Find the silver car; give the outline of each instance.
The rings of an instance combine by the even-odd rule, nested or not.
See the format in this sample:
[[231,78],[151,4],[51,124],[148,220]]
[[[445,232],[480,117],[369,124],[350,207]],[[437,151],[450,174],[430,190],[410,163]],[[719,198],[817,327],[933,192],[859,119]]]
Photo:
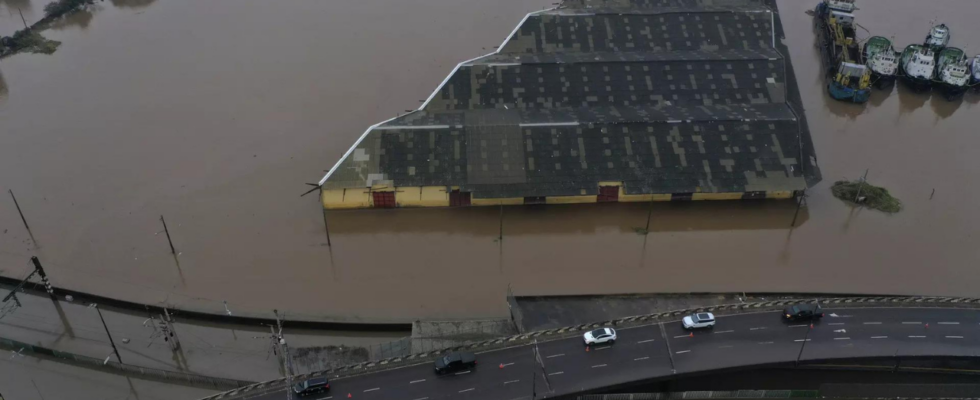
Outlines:
[[705,312],[706,313],[698,313],[687,316],[683,318],[682,323],[683,327],[689,330],[693,329],[712,328],[714,327],[716,321],[713,314]]

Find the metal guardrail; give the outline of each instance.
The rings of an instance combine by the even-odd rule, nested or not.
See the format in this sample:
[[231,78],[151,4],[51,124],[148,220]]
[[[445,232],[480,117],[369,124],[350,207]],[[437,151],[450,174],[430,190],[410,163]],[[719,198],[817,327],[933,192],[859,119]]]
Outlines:
[[129,365],[61,351],[8,339],[0,338],[0,347],[21,354],[28,354],[78,366],[96,369],[111,373],[123,374],[151,380],[182,383],[194,386],[226,390],[254,384],[253,382],[207,376],[149,368]]
[[819,392],[815,390],[740,390],[736,391],[700,391],[657,393],[613,394],[594,394],[577,396],[576,400],[695,400],[718,399],[764,399],[815,398],[819,397]]
[[[419,353],[376,361],[363,362],[297,376],[293,380],[301,380],[324,375],[335,376],[355,375],[404,366],[428,361],[441,354],[449,352],[487,350],[524,344],[537,339],[548,339],[553,340],[576,335],[582,331],[605,326],[614,326],[618,327],[647,325],[667,319],[698,312],[712,312],[719,315],[749,313],[771,310],[779,310],[789,305],[818,303],[838,307],[950,307],[980,308],[980,298],[942,297],[902,297],[890,296],[870,297],[853,297],[806,299],[795,299],[721,305],[692,308],[627,317],[611,320],[529,332],[516,335],[480,341],[423,353]],[[207,397],[200,400],[215,400],[259,389],[269,388],[282,384],[283,378],[272,381],[264,382]]]

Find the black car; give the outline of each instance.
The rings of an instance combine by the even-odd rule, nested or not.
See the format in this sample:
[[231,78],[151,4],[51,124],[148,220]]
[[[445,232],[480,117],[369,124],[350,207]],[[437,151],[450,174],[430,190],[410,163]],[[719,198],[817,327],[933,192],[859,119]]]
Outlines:
[[470,353],[452,353],[436,360],[435,365],[435,372],[438,374],[442,374],[466,370],[472,368],[477,364],[475,355]]
[[790,321],[811,320],[821,319],[824,315],[821,307],[815,304],[801,304],[787,307],[783,313],[783,318]]
[[304,396],[316,393],[327,392],[330,388],[329,381],[325,378],[313,378],[298,383],[293,386],[294,393],[300,396]]

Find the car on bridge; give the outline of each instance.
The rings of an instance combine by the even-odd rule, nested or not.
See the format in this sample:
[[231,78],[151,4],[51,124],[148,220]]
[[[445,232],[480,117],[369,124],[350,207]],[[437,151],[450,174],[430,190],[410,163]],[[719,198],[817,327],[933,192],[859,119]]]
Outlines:
[[586,346],[590,345],[607,343],[611,344],[615,343],[617,336],[616,331],[612,328],[599,328],[584,334],[583,338]]
[[327,378],[312,378],[298,383],[293,386],[293,392],[299,396],[304,396],[329,391],[330,386]]
[[824,314],[821,307],[817,304],[801,304],[790,306],[785,308],[783,314],[783,318],[789,321],[812,320],[816,320],[822,318]]
[[687,316],[682,319],[682,324],[684,328],[689,330],[694,329],[713,328],[716,322],[714,314],[705,312],[707,313],[697,313]]
[[474,368],[477,363],[475,354],[470,353],[452,353],[440,358],[435,361],[435,372],[440,375],[455,372],[467,370]]

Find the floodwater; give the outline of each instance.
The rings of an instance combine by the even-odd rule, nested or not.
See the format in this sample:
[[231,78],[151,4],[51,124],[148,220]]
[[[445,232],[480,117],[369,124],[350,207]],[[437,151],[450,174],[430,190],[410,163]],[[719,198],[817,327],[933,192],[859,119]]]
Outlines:
[[[13,189],[40,247],[35,249],[7,193],[0,205],[0,267],[6,276],[26,275],[28,258],[37,253],[55,284],[116,297],[226,312],[267,315],[273,307],[303,317],[371,321],[507,317],[507,290],[519,295],[736,291],[795,291],[975,295],[980,215],[977,211],[978,94],[952,104],[937,96],[911,94],[900,87],[875,96],[864,107],[832,102],[825,93],[808,11],[817,1],[778,1],[825,181],[813,188],[795,229],[789,229],[796,207],[790,202],[595,205],[522,208],[483,208],[448,210],[369,210],[328,213],[332,247],[328,247],[316,193],[301,197],[369,125],[418,106],[459,61],[492,51],[527,12],[550,6],[551,1],[428,0],[411,2],[352,0],[327,2],[236,0],[109,1],[72,18],[44,34],[64,43],[54,55],[18,55],[0,62],[0,131],[0,190]],[[952,26],[952,44],[973,54],[980,50],[980,29],[967,17],[980,10],[975,0],[861,0],[858,22],[875,34],[894,38],[897,47],[923,40],[934,18]],[[859,178],[867,169],[870,182],[884,186],[905,203],[906,210],[894,216],[850,207],[830,195],[833,180]],[[35,0],[0,0],[0,34],[14,29],[6,8],[29,1],[36,19],[44,5]],[[159,219],[164,214],[180,262],[176,265]]]

